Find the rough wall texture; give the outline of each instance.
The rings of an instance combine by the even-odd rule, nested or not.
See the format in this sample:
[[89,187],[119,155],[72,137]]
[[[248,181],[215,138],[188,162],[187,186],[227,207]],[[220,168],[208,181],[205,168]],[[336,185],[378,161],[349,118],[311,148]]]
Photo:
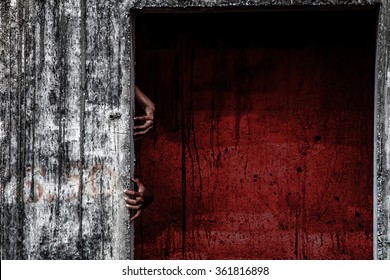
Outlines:
[[130,119],[132,99],[130,94],[131,74],[131,32],[126,9],[121,1],[103,1],[77,0],[17,1],[0,1],[0,95],[1,101],[0,118],[1,227],[1,259],[123,259],[132,257],[132,230],[128,222],[128,213],[122,200],[122,191],[129,181],[132,166],[131,155]]
[[263,7],[268,6],[281,7],[285,6],[289,7],[294,6],[345,6],[349,7],[354,6],[370,5],[380,3],[384,3],[387,1],[375,0],[128,0],[129,7],[138,9],[143,8],[186,8],[195,7],[199,8],[206,7],[257,7],[255,6]]

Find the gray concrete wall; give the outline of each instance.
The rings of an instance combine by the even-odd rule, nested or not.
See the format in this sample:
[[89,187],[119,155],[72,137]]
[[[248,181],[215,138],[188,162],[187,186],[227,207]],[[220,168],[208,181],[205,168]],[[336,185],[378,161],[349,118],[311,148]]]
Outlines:
[[128,16],[128,11],[121,1],[63,0],[31,0],[0,1],[0,110],[1,240],[1,259],[123,259],[132,257],[133,233],[123,199],[123,189],[129,185],[133,170],[131,124],[133,112],[131,57],[131,27]]
[[377,232],[376,249],[374,252],[375,258],[390,260],[390,1],[382,1],[380,8],[378,27],[377,52],[377,68],[376,77],[377,81],[376,88],[376,110],[377,114],[376,123],[376,141],[377,145],[375,150],[376,176],[374,179],[376,185],[375,196],[375,207],[374,219]]

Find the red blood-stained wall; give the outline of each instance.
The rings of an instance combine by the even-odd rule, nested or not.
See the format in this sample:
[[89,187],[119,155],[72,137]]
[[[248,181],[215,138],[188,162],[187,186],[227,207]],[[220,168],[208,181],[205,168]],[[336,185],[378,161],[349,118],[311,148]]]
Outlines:
[[137,18],[136,49],[136,83],[157,103],[156,124],[153,132],[142,140],[138,147],[138,173],[144,183],[155,190],[155,201],[136,224],[136,257],[143,259],[371,259],[373,248],[373,134],[374,112],[374,91],[375,11],[331,12],[294,12],[198,14],[140,14]]

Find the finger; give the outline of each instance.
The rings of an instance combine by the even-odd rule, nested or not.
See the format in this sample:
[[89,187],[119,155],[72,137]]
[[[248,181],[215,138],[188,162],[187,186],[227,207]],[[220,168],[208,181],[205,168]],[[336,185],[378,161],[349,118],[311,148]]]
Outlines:
[[134,205],[138,205],[139,203],[136,199],[132,199],[130,198],[124,197],[124,201],[125,200],[127,204]]
[[134,183],[138,185],[140,182],[139,178],[130,178],[130,180]]
[[143,205],[134,205],[126,204],[126,207],[133,210],[140,210],[142,206]]
[[139,196],[138,192],[135,191],[127,188],[127,189],[124,190],[124,193],[128,195],[137,196]]
[[140,130],[141,129],[136,129],[138,130],[134,132],[134,136],[138,135],[142,135],[146,134],[149,130],[153,128],[153,125],[148,126],[147,128]]
[[146,115],[142,116],[140,116],[134,117],[134,120],[145,120],[146,121],[151,119],[151,117]]
[[132,221],[139,217],[141,214],[142,210],[138,210],[134,216],[129,220]]
[[145,201],[143,197],[137,197],[134,199],[135,198],[123,197],[125,201],[129,204],[134,205],[143,204],[144,202]]
[[154,126],[150,126],[150,127],[143,131],[139,132],[135,132],[134,135],[134,136],[139,135],[144,135]]
[[143,137],[138,137],[133,139],[135,140],[133,141],[139,141],[143,139]]
[[139,126],[135,126],[134,129],[137,130],[145,129],[153,125],[153,121],[150,120],[150,121],[145,122],[144,124]]
[[[137,178],[131,178],[131,181],[137,185],[139,190],[144,188],[144,186],[142,182]],[[141,196],[141,193],[139,192],[135,195],[137,196]]]

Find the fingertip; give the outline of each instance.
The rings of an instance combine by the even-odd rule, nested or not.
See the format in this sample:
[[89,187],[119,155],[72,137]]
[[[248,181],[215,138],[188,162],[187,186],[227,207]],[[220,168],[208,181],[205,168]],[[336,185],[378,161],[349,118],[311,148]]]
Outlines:
[[133,217],[129,220],[132,221],[136,219],[136,218],[140,216],[141,212],[141,210],[138,210],[134,216],[135,217]]
[[124,192],[125,194],[130,195],[135,195],[136,192],[130,189],[125,189]]

